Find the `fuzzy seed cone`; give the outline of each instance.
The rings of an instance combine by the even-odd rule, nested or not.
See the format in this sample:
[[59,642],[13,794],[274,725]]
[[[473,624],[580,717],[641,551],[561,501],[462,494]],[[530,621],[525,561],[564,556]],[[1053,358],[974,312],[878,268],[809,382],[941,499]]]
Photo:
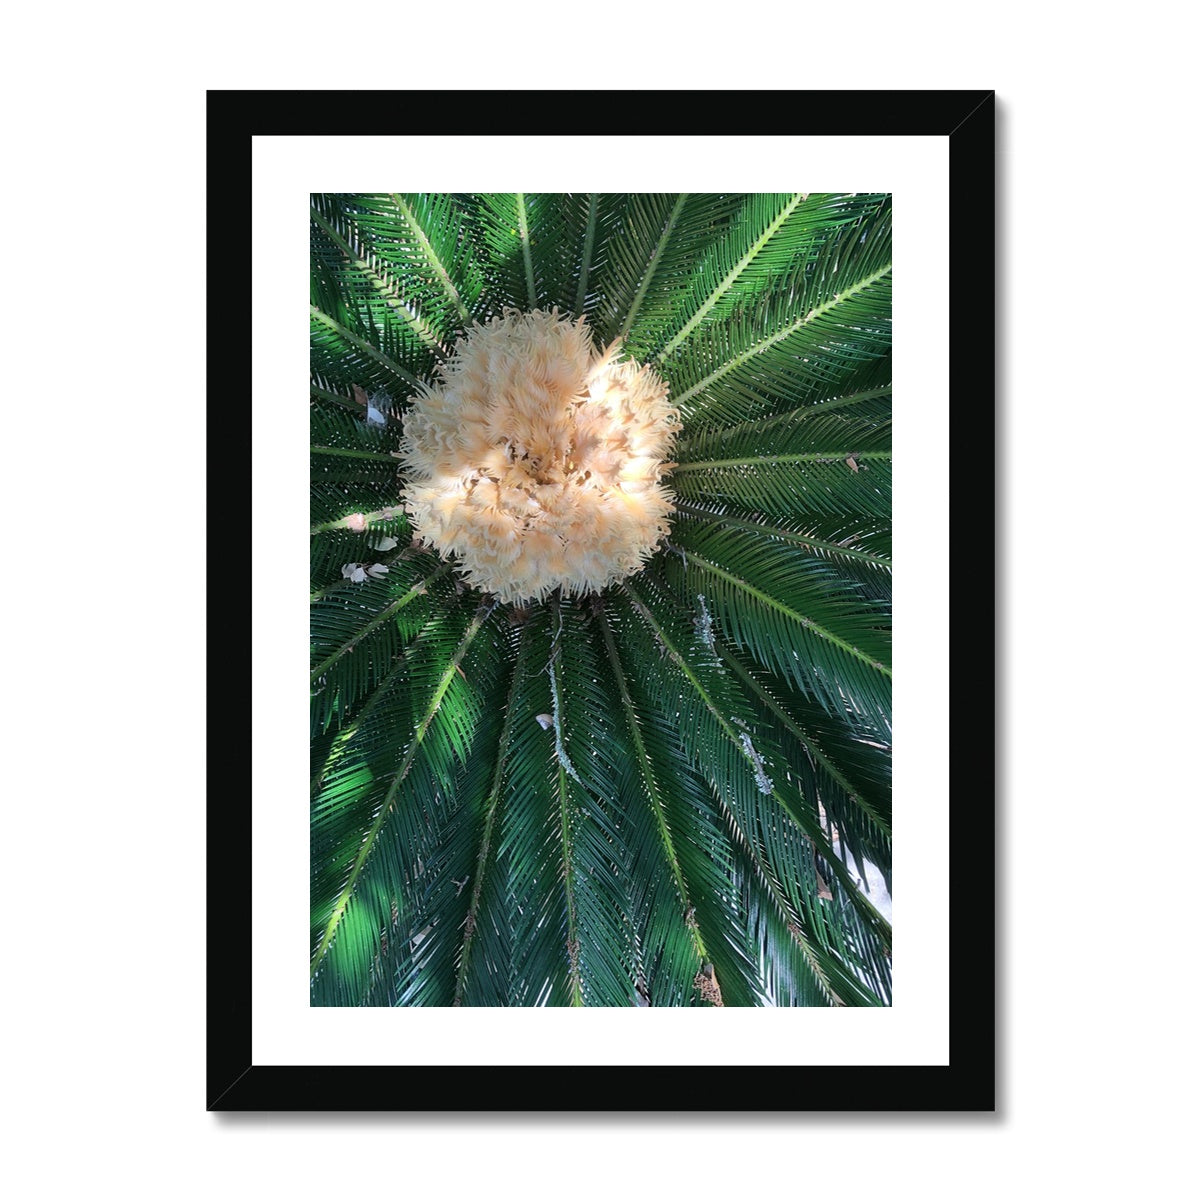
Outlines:
[[582,318],[576,322],[541,310],[522,314],[510,310],[457,341],[455,355],[439,367],[439,382],[422,390],[405,416],[401,457],[406,483],[402,499],[418,536],[445,557],[452,555],[468,583],[507,602],[541,600],[559,586],[565,595],[586,595],[639,570],[668,532],[673,496],[662,483],[679,423],[679,412],[667,402],[667,384],[648,367],[617,361],[618,343],[599,353]]

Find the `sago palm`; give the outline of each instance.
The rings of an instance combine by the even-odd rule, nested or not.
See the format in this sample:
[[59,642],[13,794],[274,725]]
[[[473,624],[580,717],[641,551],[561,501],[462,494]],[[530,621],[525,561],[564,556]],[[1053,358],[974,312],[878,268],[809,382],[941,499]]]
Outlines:
[[891,197],[875,194],[324,194],[312,196],[312,1003],[319,1005],[888,1005],[891,928],[860,883],[873,863],[891,888],[890,456]]

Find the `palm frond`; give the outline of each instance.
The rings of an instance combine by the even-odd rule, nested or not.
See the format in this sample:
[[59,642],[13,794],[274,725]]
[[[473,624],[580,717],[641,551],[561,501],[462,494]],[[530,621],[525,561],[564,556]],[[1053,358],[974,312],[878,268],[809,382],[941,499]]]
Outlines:
[[344,584],[316,600],[312,607],[312,650],[314,661],[309,672],[314,691],[313,717],[317,727],[324,728],[336,711],[344,713],[380,682],[394,664],[402,647],[423,627],[439,598],[444,604],[453,590],[446,578],[447,564],[432,565],[427,559],[407,562],[392,558],[387,579]]
[[[891,418],[892,362],[890,353],[882,357],[869,359],[840,377],[832,379],[814,379],[802,376],[777,382],[777,387],[791,384],[786,402],[775,396],[771,415],[740,419],[731,424],[699,416],[689,423],[677,446],[677,457],[682,461],[726,456],[729,451],[744,446],[748,439],[757,439],[762,446],[774,449],[793,440],[801,423],[816,416],[840,412],[864,422],[885,422]],[[749,409],[761,407],[761,398],[751,389],[741,389]]]
[[680,553],[665,559],[660,569],[681,601],[703,595],[716,621],[731,642],[747,650],[758,662],[789,681],[830,715],[885,730],[890,710],[890,640],[886,607],[821,559],[798,556],[777,541],[741,530],[692,523],[676,532]]
[[794,778],[800,802],[824,825],[832,846],[839,844],[853,856],[861,876],[866,876],[865,859],[881,867],[890,889],[891,833],[890,746],[857,736],[841,722],[830,719],[814,704],[788,687],[784,681],[744,661],[727,645],[716,646],[723,665],[738,682],[760,721],[771,729],[784,755],[785,771]]
[[505,1005],[566,1005],[579,997],[579,973],[569,949],[575,917],[567,898],[574,881],[566,878],[567,852],[563,839],[562,810],[553,732],[538,718],[554,715],[548,668],[553,641],[549,611],[544,608],[530,618],[522,636],[531,641],[530,660],[511,701],[512,723],[504,783],[499,863],[507,879],[506,912],[494,916],[508,923],[510,956],[504,965]]
[[848,449],[844,456],[837,450],[808,450],[773,453],[749,452],[717,459],[694,460],[680,464],[670,479],[674,491],[686,500],[697,503],[709,501],[757,511],[769,517],[852,519],[861,515],[887,522],[891,507],[891,450],[880,444],[887,441],[887,430],[878,431],[865,449]]
[[507,866],[498,853],[506,786],[506,775],[512,748],[518,696],[528,683],[530,655],[537,638],[518,627],[508,633],[512,663],[508,691],[504,704],[492,707],[491,720],[500,722],[492,754],[479,754],[469,762],[459,794],[476,799],[465,801],[463,811],[474,814],[477,825],[473,860],[464,868],[463,885],[469,887],[467,912],[462,924],[462,943],[455,969],[453,1005],[506,1006],[511,986],[509,966],[512,955],[510,895]]
[[878,198],[858,195],[757,194],[747,197],[729,231],[716,239],[693,269],[681,295],[674,301],[672,322],[679,322],[679,327],[653,357],[659,364],[680,350],[702,327],[734,309],[751,304],[767,290],[775,293],[795,287],[831,233],[843,226],[856,223],[863,212],[878,205]]
[[338,747],[335,766],[328,770],[313,809],[314,914],[324,918],[312,957],[313,1003],[360,1003],[364,1000],[385,931],[416,941],[423,927],[415,926],[427,863],[434,860],[440,835],[452,811],[454,767],[468,756],[483,708],[481,692],[467,681],[459,666],[484,623],[490,608],[476,613],[463,630],[453,619],[445,624],[459,636],[430,637],[407,664],[406,689],[394,687],[354,738]]
[[601,297],[596,309],[597,324],[605,342],[622,337],[629,352],[644,362],[663,334],[664,327],[669,324],[680,289],[699,256],[711,245],[712,239],[728,229],[735,213],[746,201],[745,195],[649,194],[627,197],[619,225],[611,241],[608,271],[596,281]]
[[820,559],[834,567],[842,576],[855,582],[864,594],[885,603],[890,600],[890,526],[883,520],[858,518],[767,518],[727,505],[706,506],[678,500],[676,506],[680,543],[686,543],[688,526],[721,528],[740,531],[778,542],[797,552]]
[[404,297],[390,276],[388,264],[379,260],[347,214],[329,205],[327,217],[315,202],[310,212],[313,225],[314,261],[317,267],[314,285],[318,307],[328,301],[329,315],[352,314],[354,322],[362,324],[365,313],[367,325],[374,328],[393,327],[406,359],[417,363],[430,354],[440,357],[446,352],[436,332],[424,318],[413,302]]
[[551,620],[559,623],[547,673],[550,679],[557,779],[567,855],[563,871],[572,881],[574,917],[571,952],[580,974],[581,1003],[611,1007],[633,1005],[638,972],[633,936],[635,920],[631,849],[627,843],[629,828],[625,815],[629,798],[626,780],[629,757],[588,625],[590,618],[577,604],[551,601]]
[[375,264],[379,275],[402,283],[403,301],[444,346],[480,312],[484,283],[474,259],[474,249],[466,235],[468,213],[453,196],[422,194],[378,194],[355,196],[313,196],[313,203],[368,262]]
[[[328,388],[330,383],[345,385],[356,382],[387,393],[419,386],[421,363],[413,360],[406,366],[406,343],[393,323],[378,324],[369,308],[360,320],[342,304],[340,318],[330,314],[313,302],[310,309],[312,368],[314,376]],[[318,293],[318,298],[327,303],[327,299]]]
[[471,233],[481,267],[497,312],[504,306],[526,310],[557,307],[563,312],[574,312],[585,268],[592,274],[599,212],[599,199],[585,194],[560,195],[515,193],[472,196]]
[[[597,605],[596,619],[604,654],[598,666],[609,703],[619,701],[619,728],[612,731],[622,767],[615,792],[620,798],[621,822],[628,829],[629,871],[633,886],[631,906],[636,927],[634,942],[637,974],[648,1006],[678,1006],[691,1000],[694,980],[708,958],[691,892],[706,894],[711,883],[707,860],[701,878],[685,868],[685,853],[679,843],[680,814],[687,811],[688,801],[682,785],[690,783],[692,795],[703,796],[703,789],[686,764],[673,759],[671,742],[664,744],[652,712],[646,712],[635,703],[628,674],[617,646],[610,615]],[[705,914],[705,925],[712,931],[713,924]]]
[[[724,1006],[752,1006],[761,1002],[763,988],[724,814],[688,743],[680,737],[687,711],[681,707],[680,676],[664,674],[664,653],[633,602],[619,594],[606,599],[604,618],[617,651],[617,664],[629,692],[627,719],[638,726],[644,759],[638,766],[654,799],[655,846],[646,853],[659,860],[665,858],[676,885],[688,902],[683,915],[699,964],[710,963]],[[654,1004],[695,1002],[695,976],[685,976],[691,962],[675,931],[665,930],[646,942],[651,949],[661,937],[665,950],[652,956],[647,981]],[[675,900],[671,893],[656,906],[655,923],[670,919]],[[671,970],[667,941],[670,932],[680,962]]]
[[765,408],[791,408],[806,403],[805,396],[817,387],[834,388],[891,351],[891,202],[884,198],[850,225],[838,228],[814,250],[792,282],[759,295],[746,295],[727,317],[703,324],[682,349],[663,362],[675,402],[691,421],[728,423],[761,413]]
[[457,665],[454,685],[476,703],[474,724],[461,755],[456,754],[452,781],[440,799],[446,811],[437,837],[429,842],[429,854],[420,861],[420,886],[412,892],[412,905],[406,925],[383,938],[364,1003],[371,1005],[449,1006],[459,997],[459,968],[466,950],[466,936],[474,893],[473,876],[486,849],[481,840],[487,830],[487,806],[491,793],[491,752],[502,736],[505,711],[500,701],[508,689],[511,672],[510,637],[500,619],[486,624]]
[[[745,877],[763,889],[784,920],[794,927],[793,940],[811,953],[814,939],[824,954],[832,953],[819,905],[818,861],[831,868],[839,884],[850,878],[834,855],[819,824],[806,814],[771,775],[782,760],[767,728],[752,725],[753,711],[726,678],[703,624],[696,625],[691,639],[681,618],[670,612],[666,595],[647,581],[624,585],[626,599],[644,623],[645,651],[656,645],[661,656],[656,703],[678,722],[684,747],[708,779],[730,827],[734,845],[744,846],[754,870]],[[855,900],[872,927],[871,939],[889,938],[886,925],[868,904]],[[849,943],[841,952],[852,954],[855,963],[875,945],[861,949]],[[842,1003],[853,1003],[853,997],[837,996]],[[804,844],[807,853],[798,853],[796,844]]]

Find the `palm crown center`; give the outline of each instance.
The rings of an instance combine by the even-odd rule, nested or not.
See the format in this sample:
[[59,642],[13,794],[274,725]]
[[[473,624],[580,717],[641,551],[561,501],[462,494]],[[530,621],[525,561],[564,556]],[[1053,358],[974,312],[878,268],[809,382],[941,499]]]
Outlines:
[[673,507],[670,494],[660,482],[679,422],[667,399],[667,386],[653,370],[618,360],[619,342],[601,353],[583,319],[572,321],[551,310],[523,313],[512,311],[472,330],[458,342],[454,356],[438,368],[439,382],[421,389],[405,416],[401,455],[408,474],[403,498],[416,534],[445,556],[454,556],[466,581],[506,602],[542,599],[559,587],[566,596],[594,592],[642,567],[668,529],[666,517]]

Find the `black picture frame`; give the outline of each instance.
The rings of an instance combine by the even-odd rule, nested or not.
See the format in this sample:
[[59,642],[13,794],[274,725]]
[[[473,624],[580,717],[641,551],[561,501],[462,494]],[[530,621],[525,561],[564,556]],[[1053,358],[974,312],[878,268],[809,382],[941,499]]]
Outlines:
[[[459,93],[458,116],[441,115],[436,137],[579,133],[579,113],[603,111],[604,125],[589,132],[617,136],[710,134],[712,112],[720,110],[723,135],[946,137],[949,151],[950,225],[950,391],[972,401],[951,406],[950,712],[969,695],[972,722],[951,720],[949,1064],[944,1066],[364,1066],[254,1065],[251,1050],[251,798],[244,789],[212,783],[208,811],[207,1109],[217,1111],[405,1111],[405,1097],[421,1097],[421,1112],[461,1111],[464,1097],[495,1096],[494,1111],[545,1112],[549,1096],[637,1097],[625,1111],[715,1111],[752,1111],[992,1111],[996,1104],[995,788],[978,784],[995,778],[995,644],[980,646],[980,595],[995,595],[994,555],[980,556],[981,530],[995,531],[995,395],[980,393],[979,379],[995,379],[995,92],[977,91]],[[253,188],[251,143],[254,136],[412,134],[400,121],[439,93],[210,91],[207,96],[208,230],[210,280],[227,274],[229,262],[251,263],[251,230],[243,201]],[[247,408],[251,402],[249,350],[244,363],[231,362],[230,338],[209,344],[210,413],[227,410],[229,388],[245,387]],[[227,490],[230,471],[251,480],[250,446],[230,447],[227,426],[209,440],[223,449],[210,460],[211,477]],[[227,329],[238,320],[223,289],[209,288],[209,330]],[[210,695],[213,723],[229,724],[227,688],[216,683],[228,664],[213,662]],[[228,765],[214,754],[209,779],[221,781]],[[573,1111],[613,1111],[598,1099],[595,1104],[573,1103]],[[491,1076],[485,1089],[468,1086],[482,1071]],[[594,1086],[579,1089],[581,1070]],[[992,922],[980,919],[980,906],[992,912]],[[630,1069],[643,1077],[631,1087]],[[573,1087],[561,1087],[569,1070]]]

